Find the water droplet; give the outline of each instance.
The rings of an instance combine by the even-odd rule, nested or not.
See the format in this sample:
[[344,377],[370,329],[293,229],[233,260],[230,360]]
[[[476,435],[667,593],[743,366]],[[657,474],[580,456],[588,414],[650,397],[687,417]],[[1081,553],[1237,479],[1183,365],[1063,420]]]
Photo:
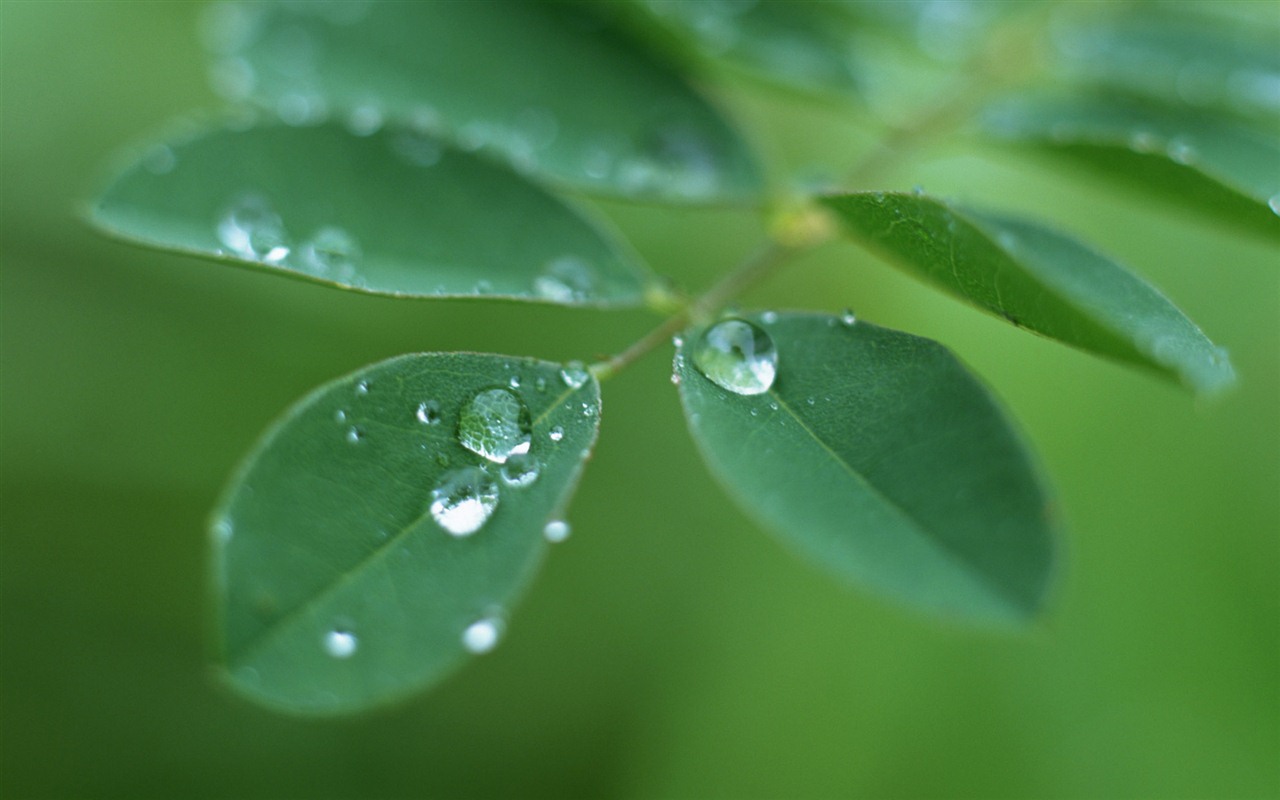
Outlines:
[[548,542],[555,543],[563,542],[570,535],[571,529],[567,522],[559,520],[548,521],[543,530],[544,537]]
[[500,618],[491,616],[483,618],[469,625],[462,634],[462,644],[472,654],[483,654],[492,651],[500,641],[505,627],[504,623]]
[[777,313],[773,311],[766,311],[761,314],[761,320],[766,324],[773,324],[777,321],[778,317]]
[[684,339],[682,335],[677,334],[672,337],[672,343],[674,347],[678,348],[682,347],[684,343]]
[[1183,139],[1179,139],[1175,138],[1168,143],[1168,153],[1170,158],[1175,162],[1186,165],[1191,163],[1196,159],[1197,153],[1194,146],[1189,142]]
[[548,263],[542,274],[535,278],[533,284],[535,292],[541,297],[554,302],[565,303],[583,302],[593,296],[595,288],[595,274],[591,267],[583,260],[574,256],[561,256]]
[[769,391],[775,379],[777,368],[777,351],[769,334],[755,325],[740,319],[729,319],[716,324],[703,333],[693,352],[694,363],[707,378],[728,391],[743,395],[755,395]]
[[1280,217],[1280,192],[1271,196],[1268,201],[1268,205],[1272,212]]
[[840,316],[840,323],[847,327],[851,327],[855,325],[857,321],[856,316],[852,309],[846,307]]
[[339,423],[345,423],[347,416],[345,410],[340,409],[334,412],[334,419]]
[[559,425],[551,429],[548,434],[549,438],[552,442],[560,442],[564,436],[564,431]]
[[354,654],[358,647],[358,639],[352,632],[344,630],[337,629],[329,631],[325,634],[323,642],[325,650],[331,657],[342,659],[348,658]]
[[1131,149],[1140,153],[1147,153],[1154,152],[1160,149],[1160,138],[1151,132],[1141,130],[1133,133],[1130,137],[1129,144]]
[[517,395],[505,388],[496,388],[480,392],[463,408],[459,416],[458,435],[459,442],[469,450],[495,463],[505,463],[510,456],[528,453],[531,443],[531,431],[530,416],[527,408]]
[[353,426],[348,429],[345,437],[348,442],[354,444],[359,443],[363,437],[363,433],[358,428]]
[[512,455],[499,471],[504,482],[511,486],[522,488],[532,485],[540,475],[540,465],[536,458],[529,454]]
[[355,106],[351,111],[346,121],[348,130],[354,135],[363,137],[370,136],[380,130],[384,121],[383,113],[377,105],[371,102],[366,102]]
[[518,376],[513,376],[509,379],[508,384],[512,389],[518,389],[521,385],[521,378]]
[[390,146],[395,153],[410,164],[420,167],[430,167],[439,162],[443,153],[443,148],[439,141],[426,131],[433,129],[429,128],[398,132],[391,140]]
[[356,384],[355,389],[356,394],[363,395],[368,394],[370,387],[370,383],[366,380],[361,380]]
[[578,389],[586,383],[590,376],[582,363],[577,361],[567,363],[560,373],[561,379],[566,386],[571,389]]
[[281,218],[262,196],[254,194],[246,194],[232,203],[217,224],[217,234],[220,242],[240,257],[274,264],[283,260],[290,252],[288,238]]
[[812,396],[806,397],[806,404],[813,407],[816,403],[816,398]]
[[356,264],[360,255],[360,248],[353,236],[339,227],[323,227],[301,247],[301,253],[305,267],[313,274],[349,281],[356,275]]
[[477,467],[463,467],[444,473],[432,491],[429,511],[437,523],[447,532],[456,537],[468,536],[479,530],[493,514],[499,502],[499,487],[484,471]]
[[290,92],[281,96],[276,104],[275,111],[282,121],[287,125],[295,127],[320,124],[326,118],[328,111],[324,98],[318,94],[305,92]]
[[225,518],[216,521],[212,527],[212,532],[216,540],[223,543],[227,542],[232,538],[234,531],[231,521]]
[[547,380],[543,377],[540,376],[536,378],[534,386],[536,390],[540,393],[544,393],[547,387]]
[[427,400],[419,404],[416,410],[415,415],[419,422],[429,425],[437,424],[440,420],[441,416],[438,402],[431,400]]

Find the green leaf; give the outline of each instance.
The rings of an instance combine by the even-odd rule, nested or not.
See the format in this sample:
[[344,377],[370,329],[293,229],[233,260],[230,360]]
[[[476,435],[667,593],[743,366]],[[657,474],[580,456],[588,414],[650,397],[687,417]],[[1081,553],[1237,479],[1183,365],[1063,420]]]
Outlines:
[[[561,516],[597,433],[600,405],[598,383],[586,373],[531,359],[471,354],[412,354],[385,361],[319,388],[288,411],[263,438],[231,484],[212,522],[223,665],[234,688],[268,706],[301,713],[345,713],[383,704],[436,682],[474,652],[493,646],[509,608],[528,583],[546,549],[544,526]],[[507,393],[528,411],[512,415],[510,401],[493,403],[493,395]],[[437,495],[452,480],[454,503]],[[476,432],[476,419],[488,419],[487,430]],[[503,465],[490,459],[508,454]]]
[[304,121],[334,111],[360,121],[386,117],[435,126],[468,148],[488,148],[556,181],[607,194],[676,202],[739,202],[753,199],[762,190],[762,178],[751,152],[730,124],[674,71],[616,28],[586,9],[567,4],[490,0],[483,2],[372,3],[359,5],[354,14],[313,3],[223,7],[210,37],[221,57],[214,68],[215,80],[232,99],[248,98],[278,111],[287,120]]
[[713,472],[746,510],[809,560],[838,575],[925,610],[985,621],[1019,623],[1041,609],[1053,566],[1055,531],[1045,493],[1029,456],[991,396],[945,348],[929,340],[867,324],[822,315],[768,312],[747,317],[776,344],[776,378],[765,393],[740,395],[705,377],[700,368],[722,375],[723,362],[699,357],[703,331],[687,335],[677,357],[676,372],[690,428]]
[[441,145],[438,139],[408,129],[387,129],[362,138],[334,125],[297,128],[277,125],[240,130],[215,129],[151,151],[115,180],[92,208],[91,219],[102,230],[136,243],[236,263],[359,291],[410,297],[488,296],[572,305],[636,305],[642,301],[648,273],[617,239],[581,212],[503,165]]
[[877,192],[827,196],[821,201],[836,212],[845,228],[917,275],[951,293],[1023,327],[1102,356],[1153,369],[1204,393],[1219,390],[1234,382],[1234,372],[1223,350],[1217,347],[1159,291],[1122,266],[1076,240],[1033,222],[960,207],[928,196]]
[[[1138,8],[1120,6],[1123,10],[1098,19],[1094,13],[1077,21],[1054,26],[1055,66],[1068,78],[1142,96],[1168,106],[1205,109],[1262,119],[1280,116],[1280,51],[1277,47],[1276,30],[1264,33],[1244,24],[1226,24],[1203,15],[1180,13],[1176,7]],[[1098,7],[1080,7],[1096,13]]]
[[765,0],[752,4],[732,4],[678,0],[648,0],[643,4],[660,21],[692,41],[703,54],[726,62],[778,84],[806,92],[848,97],[860,94],[860,83],[852,56],[853,42],[826,3],[801,0]]
[[1142,104],[1120,98],[1035,96],[1009,98],[985,110],[982,123],[986,132],[999,140],[1027,145],[1067,158],[1117,182],[1144,190],[1150,196],[1273,237],[1280,236],[1280,143],[1275,136],[1234,121]]

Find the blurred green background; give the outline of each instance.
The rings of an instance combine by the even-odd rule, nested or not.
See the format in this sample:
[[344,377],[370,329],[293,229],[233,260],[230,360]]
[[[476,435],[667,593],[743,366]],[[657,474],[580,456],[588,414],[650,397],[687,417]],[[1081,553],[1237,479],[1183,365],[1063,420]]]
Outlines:
[[[841,587],[793,558],[731,506],[706,473],[685,433],[665,354],[656,355],[606,385],[602,439],[570,514],[575,536],[555,551],[501,646],[427,695],[370,716],[330,721],[298,721],[253,707],[210,680],[205,645],[205,517],[226,475],[271,418],[315,385],[370,362],[408,351],[464,349],[568,359],[616,352],[652,324],[645,314],[383,300],[135,249],[95,237],[73,215],[115,153],[187,110],[216,104],[206,85],[194,3],[4,2],[0,7],[0,381],[0,671],[0,789],[5,797],[831,797],[1244,798],[1280,796],[1280,278],[1275,249],[1022,158],[944,147],[889,182],[1057,220],[1145,273],[1230,351],[1242,378],[1238,392],[1204,405],[1174,387],[1030,336],[923,288],[845,244],[826,245],[753,294],[750,303],[834,310],[851,304],[862,318],[946,341],[998,391],[1040,450],[1070,526],[1066,569],[1044,626],[1022,637],[949,628]],[[694,288],[704,286],[754,242],[760,222],[744,212],[605,206],[656,269]],[[757,127],[761,146],[784,164],[850,164],[867,139],[835,111],[741,88],[726,95],[730,112]]]

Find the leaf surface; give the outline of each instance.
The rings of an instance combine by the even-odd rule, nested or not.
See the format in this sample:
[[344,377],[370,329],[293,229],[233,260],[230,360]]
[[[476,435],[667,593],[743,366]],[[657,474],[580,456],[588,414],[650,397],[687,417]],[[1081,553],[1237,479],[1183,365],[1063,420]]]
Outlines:
[[1142,190],[1150,197],[1274,238],[1280,237],[1280,138],[1272,131],[1208,114],[1163,108],[1117,97],[1067,97],[1046,95],[1012,97],[985,109],[981,123],[985,131],[998,140],[1026,145],[1084,165],[1108,179]]
[[846,230],[884,253],[913,274],[1015,324],[1101,356],[1152,369],[1203,393],[1221,390],[1234,382],[1234,373],[1225,352],[1214,344],[1159,291],[1119,264],[1069,236],[1027,220],[964,208],[926,195],[891,193],[855,193],[823,197],[822,202],[836,212]]
[[852,54],[853,38],[846,34],[844,20],[823,3],[804,0],[767,0],[747,5],[689,2],[682,0],[649,0],[643,4],[656,18],[694,43],[700,52],[711,58],[719,59],[778,84],[806,92],[848,97],[859,95],[861,86]]
[[1016,623],[1032,617],[1042,606],[1053,565],[1055,532],[1045,492],[1026,450],[987,391],[945,348],[929,340],[859,322],[851,325],[823,314],[765,313],[746,318],[771,336],[777,351],[777,377],[767,392],[749,396],[732,393],[705,377],[695,363],[701,332],[686,337],[677,357],[676,372],[690,429],[712,471],[744,508],[805,557],[838,576],[927,611],[989,622]]
[[230,7],[212,38],[220,57],[214,68],[225,93],[270,107],[288,119],[306,120],[330,114],[411,120],[436,127],[468,148],[487,148],[558,182],[605,194],[677,202],[739,202],[753,199],[761,189],[761,175],[748,148],[727,120],[675,71],[603,18],[573,4],[489,0],[478,2],[369,3],[348,14],[314,4],[273,4],[257,7]]
[[240,130],[212,129],[169,145],[159,145],[123,172],[103,193],[91,211],[93,223],[107,232],[141,244],[237,263],[340,287],[396,296],[423,297],[488,296],[572,305],[639,305],[648,280],[646,268],[611,233],[576,209],[505,166],[443,145],[438,139],[409,129],[384,130],[358,137],[339,126],[292,127],[276,124]]
[[[545,551],[544,525],[562,514],[597,432],[600,407],[598,385],[592,377],[566,384],[559,365],[528,359],[472,354],[412,354],[388,360],[321,387],[289,410],[265,435],[229,487],[212,524],[222,665],[235,689],[269,706],[301,713],[345,713],[383,704],[437,681],[473,652],[493,646],[509,609],[529,581]],[[528,458],[537,466],[536,480],[524,486],[511,485],[502,474],[515,468],[519,447],[502,465],[478,454],[476,442],[487,441],[491,451],[504,441],[500,427],[486,440],[475,432],[472,397],[507,390],[527,408]],[[470,480],[475,492],[459,489],[458,480]]]

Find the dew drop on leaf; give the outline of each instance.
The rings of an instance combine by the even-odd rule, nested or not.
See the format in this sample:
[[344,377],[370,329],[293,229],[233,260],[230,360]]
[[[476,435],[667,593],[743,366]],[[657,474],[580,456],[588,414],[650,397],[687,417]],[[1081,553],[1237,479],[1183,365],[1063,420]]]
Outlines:
[[291,250],[282,219],[262,196],[255,194],[245,194],[231,204],[217,223],[217,234],[220,242],[235,254],[246,259],[275,264],[287,257]]
[[843,325],[847,327],[851,327],[855,325],[857,321],[856,316],[852,309],[847,308],[840,314],[840,320]]
[[480,392],[465,405],[460,414],[458,429],[458,441],[467,449],[495,463],[504,464],[510,456],[528,453],[531,442],[530,416],[527,408],[517,395],[504,388],[495,388]]
[[551,429],[548,434],[549,438],[552,442],[558,442],[562,440],[564,435],[564,431],[559,425]]
[[731,318],[716,324],[704,332],[694,348],[693,355],[694,364],[703,375],[726,390],[742,395],[753,395],[765,393],[772,387],[776,376],[778,357],[772,338],[762,329],[744,320]]
[[348,658],[354,654],[358,647],[358,639],[352,632],[344,630],[336,629],[326,633],[323,642],[325,650],[331,657],[342,659]]
[[511,486],[522,488],[532,485],[540,475],[540,465],[535,457],[529,454],[518,454],[510,457],[501,469],[500,474],[504,482]]
[[560,372],[561,378],[564,383],[568,388],[576,390],[586,383],[589,377],[589,373],[584,367],[582,363],[574,361],[567,364]]
[[339,227],[323,227],[299,249],[306,270],[312,274],[347,281],[351,280],[356,274],[360,250],[358,243],[349,233]]
[[485,617],[471,624],[463,631],[462,642],[467,651],[473,654],[483,654],[492,651],[500,641],[505,626],[500,618],[494,617]]
[[416,409],[415,416],[420,423],[428,425],[433,425],[439,422],[441,417],[438,403],[432,400],[428,400],[420,403]]
[[571,531],[570,527],[567,522],[560,520],[554,520],[547,523],[543,530],[544,539],[551,543],[557,543],[562,542],[567,539]]
[[463,467],[444,473],[432,491],[429,510],[434,520],[448,533],[457,537],[467,536],[481,529],[497,508],[499,500],[499,489],[495,481],[478,467]]

